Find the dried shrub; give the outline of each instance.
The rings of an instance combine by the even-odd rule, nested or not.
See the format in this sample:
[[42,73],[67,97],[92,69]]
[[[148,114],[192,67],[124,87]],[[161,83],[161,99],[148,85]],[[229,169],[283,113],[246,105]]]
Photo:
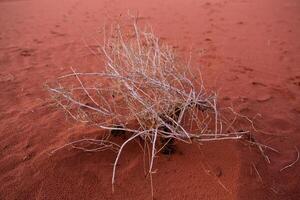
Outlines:
[[[99,72],[82,73],[75,71],[72,67],[72,73],[58,78],[57,85],[48,88],[55,102],[70,116],[77,121],[94,125],[102,129],[110,130],[110,134],[103,136],[102,140],[88,139],[74,141],[54,150],[54,152],[69,145],[87,151],[101,151],[107,149],[111,149],[117,152],[113,169],[112,184],[114,184],[117,164],[123,148],[131,141],[140,137],[144,143],[143,147],[145,151],[149,150],[149,163],[148,170],[152,184],[153,163],[156,155],[161,151],[165,153],[172,153],[174,141],[189,143],[232,139],[233,140],[249,137],[249,131],[237,131],[234,125],[238,118],[246,118],[236,113],[230,108],[220,109],[217,103],[217,93],[206,90],[203,84],[200,68],[193,68],[189,62],[183,64],[177,56],[172,47],[162,42],[155,36],[150,28],[140,29],[135,21],[130,30],[124,31],[119,25],[113,26],[109,35],[104,37],[104,42],[100,49],[105,61],[105,69]],[[126,133],[130,134],[129,138],[119,145],[112,142],[110,135],[121,135]],[[229,121],[220,110],[227,110],[234,116]],[[74,146],[82,142],[93,144],[93,148]],[[259,145],[262,151],[267,146]],[[251,120],[245,119],[253,125]]]

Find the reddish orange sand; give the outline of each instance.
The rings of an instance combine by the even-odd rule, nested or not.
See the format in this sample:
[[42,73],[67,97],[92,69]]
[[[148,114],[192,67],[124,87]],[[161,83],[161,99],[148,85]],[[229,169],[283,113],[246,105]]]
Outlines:
[[141,150],[134,142],[124,150],[117,172],[117,181],[114,195],[111,190],[112,163],[116,155],[112,152],[86,153],[70,148],[64,149],[51,156],[49,151],[77,138],[88,137],[96,137],[101,131],[65,119],[64,113],[49,106],[48,92],[42,87],[47,80],[52,81],[59,76],[70,72],[70,66],[81,71],[98,71],[103,68],[89,49],[96,49],[97,32],[102,26],[125,16],[129,8],[132,13],[138,12],[143,22],[153,25],[154,31],[164,40],[182,52],[188,52],[191,47],[195,53],[194,64],[202,66],[203,74],[208,85],[219,90],[221,103],[231,102],[236,110],[251,117],[258,113],[263,117],[256,119],[257,126],[269,133],[256,135],[257,140],[278,149],[280,153],[267,152],[271,160],[271,164],[267,164],[258,150],[242,143],[231,141],[206,143],[199,145],[177,144],[178,152],[170,157],[160,155],[155,166],[158,170],[154,177],[155,199],[300,199],[300,161],[280,173],[280,169],[294,161],[298,155],[294,147],[300,148],[300,37],[300,2],[296,0],[178,0],[59,0],[0,0],[0,187],[0,199],[89,199],[151,199],[149,179],[144,178]]

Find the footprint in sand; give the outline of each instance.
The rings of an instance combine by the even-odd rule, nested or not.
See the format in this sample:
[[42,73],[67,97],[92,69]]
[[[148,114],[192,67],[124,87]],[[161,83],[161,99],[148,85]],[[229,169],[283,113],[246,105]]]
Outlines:
[[300,76],[294,76],[296,77],[292,77],[287,80],[292,84],[296,86],[300,86]]
[[14,81],[12,80],[14,80],[14,76],[12,74],[8,73],[6,74],[0,74],[0,82]]
[[261,82],[256,81],[252,81],[251,84],[255,86],[259,86],[266,87],[267,85]]
[[234,81],[239,79],[240,78],[236,75],[231,75],[233,76],[229,76],[226,80],[230,81]]
[[33,39],[33,42],[38,43],[36,44],[40,44],[44,42],[38,39]]
[[51,34],[62,37],[66,36],[66,34],[64,33],[60,33],[56,31],[50,31]]
[[205,7],[210,7],[211,5],[211,3],[209,2],[207,2],[202,5]]
[[239,65],[234,69],[230,69],[230,71],[237,72],[242,74],[246,74],[247,72],[251,72],[255,71],[251,68],[243,65]]
[[32,56],[35,50],[33,49],[19,49],[20,51],[20,55],[25,57],[30,56]]
[[[264,102],[268,101],[273,98],[272,95],[269,94],[265,92],[261,94],[258,94],[256,97],[256,101],[259,102]],[[263,88],[267,87],[267,85],[261,82],[257,81],[252,81],[251,83],[254,87],[258,88],[256,87],[265,87]]]
[[293,112],[297,114],[300,114],[300,107],[295,107],[297,108],[293,108],[292,111]]
[[294,59],[292,58],[290,53],[293,53],[288,50],[284,48],[280,48],[280,52],[279,61],[291,61]]
[[262,95],[258,95],[256,98],[257,101],[260,102],[265,102],[270,100],[271,98],[272,100],[272,96],[269,94],[261,94]]
[[250,72],[255,71],[251,68],[246,66],[241,66],[240,64],[239,68],[240,67],[245,71]]

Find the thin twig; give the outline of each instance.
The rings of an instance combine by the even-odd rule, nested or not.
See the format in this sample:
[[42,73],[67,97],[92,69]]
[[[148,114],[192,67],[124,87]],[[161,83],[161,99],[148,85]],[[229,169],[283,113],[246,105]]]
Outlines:
[[296,145],[295,147],[294,147],[297,153],[297,156],[295,161],[294,161],[290,164],[289,164],[281,169],[279,170],[282,171],[286,169],[291,167],[298,162],[300,156],[299,151]]

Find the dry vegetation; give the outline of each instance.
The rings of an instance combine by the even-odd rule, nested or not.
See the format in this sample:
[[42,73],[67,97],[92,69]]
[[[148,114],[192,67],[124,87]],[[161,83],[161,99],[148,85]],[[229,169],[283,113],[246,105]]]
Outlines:
[[[145,158],[149,158],[146,163],[151,182],[152,183],[153,164],[156,156],[159,152],[172,153],[174,149],[174,141],[189,143],[243,138],[257,145],[268,161],[268,157],[263,153],[267,147],[256,142],[249,136],[251,132],[237,129],[235,125],[239,118],[248,122],[253,129],[253,124],[251,120],[234,112],[231,108],[219,108],[216,93],[207,91],[204,87],[200,70],[192,67],[189,62],[183,63],[177,58],[173,48],[163,43],[153,33],[150,27],[140,29],[135,22],[130,30],[124,30],[118,25],[112,27],[109,34],[105,34],[104,41],[101,47],[101,54],[105,63],[105,70],[98,72],[82,73],[76,72],[72,67],[72,73],[58,78],[56,85],[48,88],[55,102],[70,116],[77,121],[90,124],[110,131],[101,139],[85,139],[74,141],[56,149],[53,152],[68,146],[81,149],[85,151],[100,151],[110,149],[117,153],[113,169],[112,184],[114,186],[117,164],[123,149],[130,142],[139,138],[138,142],[143,149]],[[127,133],[130,137],[120,145],[113,142],[110,137]]]

